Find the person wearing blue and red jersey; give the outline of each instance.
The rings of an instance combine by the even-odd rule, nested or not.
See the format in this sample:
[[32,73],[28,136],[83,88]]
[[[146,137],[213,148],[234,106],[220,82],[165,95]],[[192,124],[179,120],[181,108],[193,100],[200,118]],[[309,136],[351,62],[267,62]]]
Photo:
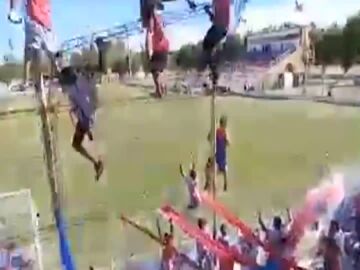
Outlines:
[[227,131],[227,119],[225,116],[221,116],[219,123],[219,126],[216,130],[216,149],[215,160],[217,165],[217,169],[218,173],[223,175],[224,179],[223,191],[227,190],[228,181],[227,183],[227,148],[229,145],[229,139]]

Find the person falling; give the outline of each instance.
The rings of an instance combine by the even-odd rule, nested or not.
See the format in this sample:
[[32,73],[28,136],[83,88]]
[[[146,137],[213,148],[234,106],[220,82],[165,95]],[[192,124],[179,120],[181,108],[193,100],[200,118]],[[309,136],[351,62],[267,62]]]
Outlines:
[[184,172],[183,167],[180,163],[180,174],[187,186],[189,196],[189,200],[188,209],[195,209],[199,206],[200,198],[199,200],[198,187],[198,182],[197,175],[195,167],[195,164],[193,163],[188,175],[187,176]]
[[[219,123],[219,126],[216,130],[216,134],[215,138],[216,142],[216,149],[215,158],[217,166],[217,172],[222,175],[224,180],[223,189],[225,191],[227,191],[228,186],[227,175],[227,149],[230,143],[229,138],[229,136],[227,130],[227,119],[225,116],[221,116]],[[211,135],[209,132],[208,138],[209,142],[211,139]]]
[[169,41],[166,36],[164,32],[164,27],[162,19],[155,5],[151,5],[147,10],[146,16],[148,17],[149,24],[146,30],[146,51],[150,61],[150,66],[151,72],[155,86],[155,92],[156,96],[160,98],[164,96],[167,92],[163,72],[166,68],[168,59],[169,45]]
[[97,158],[90,154],[88,150],[82,145],[86,135],[94,145],[94,138],[92,130],[95,118],[95,108],[91,93],[91,88],[93,88],[90,84],[88,79],[80,75],[77,75],[72,67],[66,67],[62,69],[60,76],[60,84],[63,90],[63,92],[67,94],[71,104],[70,113],[70,119],[75,129],[72,141],[72,148],[92,163],[95,171],[95,180],[98,181],[103,173],[104,165],[100,157]]

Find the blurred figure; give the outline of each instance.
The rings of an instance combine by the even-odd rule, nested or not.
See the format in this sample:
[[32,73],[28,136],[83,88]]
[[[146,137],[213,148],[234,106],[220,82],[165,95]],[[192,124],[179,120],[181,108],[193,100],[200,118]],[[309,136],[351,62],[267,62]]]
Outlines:
[[[197,262],[201,269],[206,270],[213,270],[214,268],[214,261],[210,253],[200,242],[196,241],[197,261]],[[199,229],[203,232],[207,234],[211,237],[211,234],[207,226],[207,222],[204,218],[199,218],[197,224]]]
[[341,259],[341,252],[334,238],[324,236],[320,238],[318,250],[317,255],[322,257],[323,259],[323,264],[324,262],[323,269],[326,270],[342,270]]
[[200,200],[198,192],[198,183],[197,174],[195,168],[195,164],[193,163],[188,175],[187,176],[184,172],[183,167],[180,163],[180,174],[187,186],[189,196],[189,200],[188,209],[195,209],[199,206]]
[[211,184],[213,183],[214,179],[214,169],[215,164],[214,163],[214,159],[211,157],[209,157],[205,166],[205,170],[204,168],[205,174],[205,183],[204,190],[209,191],[212,189]]
[[95,174],[95,180],[98,181],[103,173],[104,168],[104,164],[101,158],[91,153],[83,146],[83,142],[86,136],[94,144],[93,128],[95,117],[95,113],[96,109],[91,91],[94,86],[90,85],[88,79],[78,73],[76,73],[72,67],[65,67],[61,72],[60,79],[60,83],[64,93],[68,95],[69,100],[71,104],[71,107],[69,112],[71,121],[75,129],[72,140],[72,146],[74,150],[83,156],[83,157],[91,162],[93,166]]
[[[229,236],[227,232],[227,229],[225,224],[221,224],[220,226],[218,239],[217,239],[220,243],[226,247],[230,247],[230,240]],[[233,263],[232,260],[228,258],[218,258],[219,268],[219,270],[233,270],[234,261]]]

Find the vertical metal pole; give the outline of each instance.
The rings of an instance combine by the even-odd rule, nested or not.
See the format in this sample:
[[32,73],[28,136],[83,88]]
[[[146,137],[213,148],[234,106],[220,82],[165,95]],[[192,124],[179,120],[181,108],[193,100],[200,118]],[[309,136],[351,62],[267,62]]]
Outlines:
[[132,57],[130,48],[129,37],[129,32],[127,26],[126,29],[126,37],[127,37],[126,41],[127,45],[126,44],[127,48],[128,64],[129,76],[132,77]]
[[[212,167],[213,173],[212,188],[212,195],[214,201],[216,198],[216,174],[217,176],[216,167],[216,112],[215,108],[216,106],[215,102],[216,100],[217,80],[215,72],[212,67],[211,71],[212,87],[211,103],[210,108],[211,130],[210,129],[211,146],[211,154],[213,161],[213,169]],[[215,239],[217,231],[216,213],[217,212],[213,211],[213,236]]]
[[39,67],[35,67],[36,74],[35,93],[39,106],[39,111],[41,123],[41,127],[43,147],[46,169],[47,176],[50,187],[52,203],[52,207],[55,215],[56,210],[60,209],[61,205],[60,187],[60,183],[58,167],[57,149],[56,138],[57,140],[56,131],[56,118],[57,118],[55,106],[52,104],[52,100],[50,97],[50,90],[47,97],[45,92],[43,78]]

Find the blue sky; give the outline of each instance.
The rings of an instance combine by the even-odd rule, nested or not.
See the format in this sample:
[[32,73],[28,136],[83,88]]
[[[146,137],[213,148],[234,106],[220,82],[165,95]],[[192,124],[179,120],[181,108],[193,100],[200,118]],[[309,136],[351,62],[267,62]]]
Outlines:
[[[129,22],[139,17],[139,0],[104,0],[100,1],[94,0],[52,0],[52,9],[54,28],[56,34],[60,42],[73,36],[86,34],[94,30],[110,27],[115,24]],[[305,23],[313,21],[320,25],[325,25],[335,21],[343,23],[347,17],[360,8],[359,0],[303,0],[304,6],[304,14],[296,14],[294,11],[294,0],[250,0],[244,16],[247,20],[247,24],[240,27],[238,32],[243,32],[249,29],[256,30],[271,24],[279,24],[285,21],[291,21]],[[172,26],[166,30],[170,39],[172,48],[178,48],[182,44],[188,42],[195,42],[201,38],[209,25],[205,17],[195,19]],[[23,30],[21,26],[13,26],[7,22],[8,0],[0,0],[0,56],[9,51],[8,41],[10,37],[13,42],[17,56],[23,45]],[[186,7],[185,0],[178,0],[177,2],[168,5],[168,10],[179,10]],[[142,40],[142,36],[134,36],[130,42],[132,47],[139,47]],[[202,2],[205,0],[197,0],[197,2]]]

